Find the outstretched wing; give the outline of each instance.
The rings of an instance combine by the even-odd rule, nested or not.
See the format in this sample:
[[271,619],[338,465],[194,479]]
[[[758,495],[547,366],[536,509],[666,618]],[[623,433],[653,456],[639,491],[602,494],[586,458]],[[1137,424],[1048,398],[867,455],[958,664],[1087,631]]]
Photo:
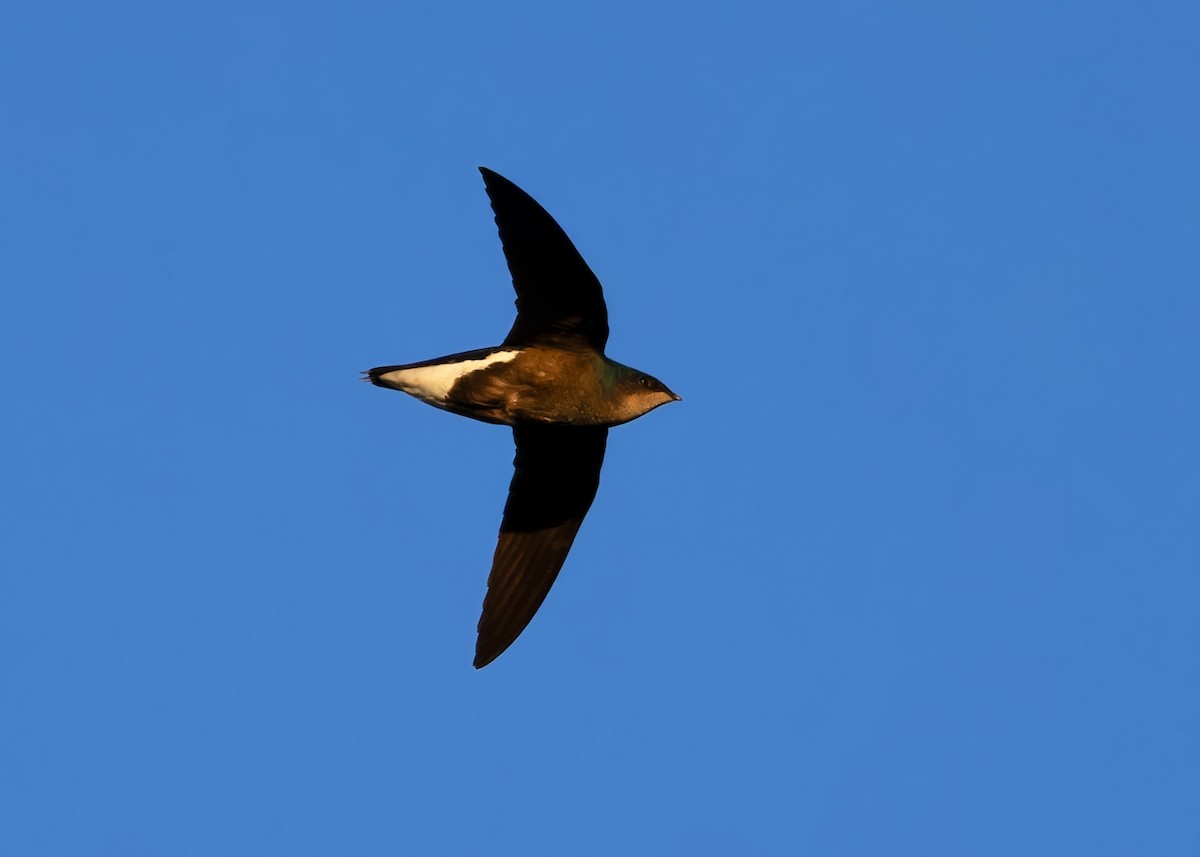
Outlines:
[[608,337],[607,312],[600,283],[562,229],[538,203],[514,184],[493,171],[480,167],[493,210],[516,293],[517,319],[502,345],[519,346],[547,344],[563,347],[588,346],[602,354]]
[[607,428],[529,425],[513,427],[516,450],[513,473],[478,629],[475,668],[482,668],[504,652],[526,627],[543,602],[565,560],[577,532],[596,494],[607,438]]

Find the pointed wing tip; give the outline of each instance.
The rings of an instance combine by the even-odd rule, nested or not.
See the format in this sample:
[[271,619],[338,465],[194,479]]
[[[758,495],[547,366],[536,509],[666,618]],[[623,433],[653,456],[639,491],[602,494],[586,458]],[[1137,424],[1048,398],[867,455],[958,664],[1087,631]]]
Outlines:
[[[504,177],[487,167],[480,165],[478,169],[482,177],[488,197],[493,200],[493,210],[495,213],[495,194],[508,183]],[[499,225],[498,214],[497,212],[497,224]]]
[[474,658],[473,665],[474,669],[478,670],[488,665],[498,658],[508,647],[508,644],[498,649],[493,645],[485,646],[482,636],[477,641],[476,653]]
[[545,217],[549,218],[540,205],[510,180],[499,173],[487,167],[480,165],[478,169],[484,181],[485,187],[491,197],[494,191],[499,192],[512,193],[514,190],[519,197],[526,198],[543,213]]

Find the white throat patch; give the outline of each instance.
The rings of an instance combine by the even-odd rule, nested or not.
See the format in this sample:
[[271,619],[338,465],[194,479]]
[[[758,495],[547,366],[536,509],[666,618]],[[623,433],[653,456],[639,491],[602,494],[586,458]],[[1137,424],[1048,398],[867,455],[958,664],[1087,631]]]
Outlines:
[[492,365],[512,361],[520,352],[516,350],[495,352],[483,358],[395,370],[378,376],[380,380],[427,403],[438,405],[444,404],[453,385],[462,377]]

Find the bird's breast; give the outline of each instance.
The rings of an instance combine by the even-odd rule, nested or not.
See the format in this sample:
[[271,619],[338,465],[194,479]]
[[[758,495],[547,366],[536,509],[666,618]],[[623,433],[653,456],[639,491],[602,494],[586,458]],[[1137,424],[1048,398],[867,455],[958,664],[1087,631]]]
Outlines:
[[480,368],[458,379],[450,391],[450,398],[465,407],[481,408],[487,411],[487,418],[512,424],[530,422],[575,425],[599,425],[605,423],[602,412],[605,390],[596,371],[594,356],[551,349],[526,349],[516,358]]

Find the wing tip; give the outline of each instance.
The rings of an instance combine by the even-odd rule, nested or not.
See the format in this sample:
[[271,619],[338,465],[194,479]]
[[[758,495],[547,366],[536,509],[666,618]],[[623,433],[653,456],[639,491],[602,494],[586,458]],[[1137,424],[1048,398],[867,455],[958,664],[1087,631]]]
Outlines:
[[473,662],[474,669],[479,670],[493,662],[511,645],[512,640],[507,644],[497,648],[494,644],[484,645],[484,639],[481,635],[477,640],[476,652]]

